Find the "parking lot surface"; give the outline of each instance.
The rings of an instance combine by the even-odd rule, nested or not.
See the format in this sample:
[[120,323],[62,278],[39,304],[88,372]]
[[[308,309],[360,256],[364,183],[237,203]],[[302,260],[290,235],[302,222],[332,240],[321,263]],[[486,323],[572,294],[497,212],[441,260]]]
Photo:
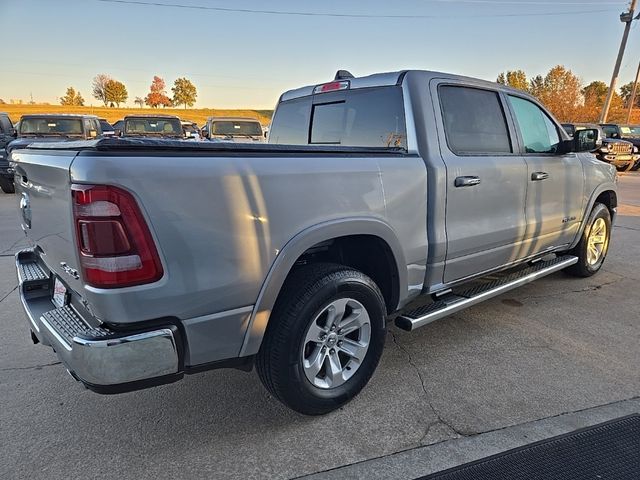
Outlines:
[[558,273],[407,334],[390,325],[384,357],[371,382],[358,397],[340,410],[322,417],[305,417],[288,410],[267,394],[255,374],[223,369],[190,376],[175,384],[120,395],[102,396],[83,389],[66,372],[50,349],[32,344],[16,290],[13,253],[25,243],[18,224],[15,196],[0,194],[0,438],[0,479],[125,478],[291,478],[318,473],[339,478],[334,469],[347,466],[350,478],[374,478],[365,461],[396,455],[399,462],[415,462],[421,447],[437,444],[453,458],[466,442],[509,427],[530,423],[542,425],[552,417],[605,405],[613,411],[620,401],[633,401],[627,409],[637,409],[640,390],[640,302],[637,291],[640,278],[640,174],[631,173],[620,177],[620,207],[610,251],[602,271],[594,277],[579,280]]

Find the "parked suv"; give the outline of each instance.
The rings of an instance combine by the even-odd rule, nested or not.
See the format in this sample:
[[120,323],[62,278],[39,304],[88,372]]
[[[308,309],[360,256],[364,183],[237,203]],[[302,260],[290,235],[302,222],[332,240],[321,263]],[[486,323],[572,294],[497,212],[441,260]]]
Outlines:
[[562,126],[569,135],[574,136],[576,131],[588,129],[593,129],[598,130],[599,137],[601,140],[601,146],[593,152],[598,159],[614,165],[618,171],[636,170],[640,164],[640,155],[636,146],[632,142],[616,138],[607,137],[603,128],[597,124],[581,123],[563,123]]
[[[31,114],[22,116],[17,128],[17,138],[9,143],[6,148],[7,155],[10,155],[13,150],[25,148],[35,142],[39,143],[58,142],[93,139],[101,136],[102,132],[98,117],[93,115],[69,114]],[[13,188],[13,178],[10,172],[11,191]]]
[[16,135],[16,130],[14,127],[12,122],[7,113],[0,112],[0,189],[6,193],[14,193],[13,179],[13,175],[9,170],[9,166],[7,148],[6,148],[9,143],[15,139]]
[[228,117],[210,117],[202,130],[204,137],[211,139],[217,139],[225,141],[232,141],[238,143],[263,143],[265,140],[263,130],[261,124],[257,119]]

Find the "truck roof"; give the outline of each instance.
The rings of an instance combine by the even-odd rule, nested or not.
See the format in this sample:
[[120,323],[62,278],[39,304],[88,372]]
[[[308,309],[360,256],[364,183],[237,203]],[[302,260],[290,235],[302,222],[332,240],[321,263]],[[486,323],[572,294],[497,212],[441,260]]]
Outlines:
[[161,114],[129,114],[124,116],[124,119],[131,118],[157,118],[178,119],[179,121],[179,117],[175,115]]
[[79,118],[77,119],[87,118],[98,119],[97,115],[85,114],[61,114],[46,113],[42,114],[25,114],[21,116],[22,119],[29,118]]
[[[336,81],[348,80],[350,82],[349,89],[355,89],[372,87],[401,85],[406,75],[421,75],[426,82],[434,78],[471,82],[479,86],[484,85],[495,89],[496,82],[460,75],[435,71],[419,70],[401,70],[401,71],[378,73],[366,76],[349,78],[338,78],[314,85],[310,85],[290,90],[283,93],[280,98],[280,102],[306,96],[312,95],[315,88],[319,85]],[[518,93],[520,95],[531,96],[520,90],[515,89],[508,86],[500,85],[501,89]]]
[[207,121],[253,121],[259,123],[261,122],[258,119],[250,117],[237,117],[211,116],[213,117],[208,117]]

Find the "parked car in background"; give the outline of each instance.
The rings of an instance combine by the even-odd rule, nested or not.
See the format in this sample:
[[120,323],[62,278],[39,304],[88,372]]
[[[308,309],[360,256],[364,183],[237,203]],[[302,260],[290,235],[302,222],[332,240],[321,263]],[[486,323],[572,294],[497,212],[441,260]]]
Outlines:
[[605,124],[600,124],[607,138],[622,139],[633,143],[636,147],[640,148],[640,126],[636,125],[609,123],[603,123]]
[[127,115],[123,121],[123,128],[121,136],[126,137],[144,137],[163,138],[184,139],[184,133],[180,119],[176,116],[168,115]]
[[114,136],[115,134],[115,129],[107,120],[103,118],[99,118],[99,122],[101,127],[103,137],[104,136]]
[[239,143],[263,143],[265,140],[261,124],[258,119],[227,117],[210,117],[207,121],[206,125],[203,129],[203,133],[207,139],[219,139],[225,141],[233,141]]
[[195,122],[182,121],[182,126],[184,133],[185,138],[189,139],[200,140],[201,136],[201,133],[199,128]]
[[14,193],[13,178],[13,174],[9,169],[8,153],[6,148],[8,144],[16,138],[17,133],[12,121],[7,113],[0,112],[0,189],[5,193]]
[[576,131],[588,129],[593,129],[598,131],[598,135],[601,140],[601,146],[593,152],[598,159],[614,165],[618,171],[636,170],[640,165],[640,154],[638,148],[632,142],[616,138],[607,137],[605,132],[601,125],[585,123],[563,123],[562,125],[565,130],[570,136],[574,136]]
[[[387,316],[397,312],[396,325],[410,331],[558,270],[585,277],[597,274],[606,258],[617,202],[615,168],[588,153],[597,148],[597,130],[580,130],[571,138],[533,96],[495,83],[437,72],[403,71],[346,79],[343,72],[333,81],[284,92],[275,111],[268,144],[157,141],[147,138],[103,139],[72,144],[35,145],[14,155],[16,176],[30,181],[17,183],[22,227],[35,246],[17,253],[18,288],[33,340],[52,347],[73,377],[96,392],[115,393],[177,381],[185,375],[213,368],[257,368],[260,379],[273,396],[298,412],[317,415],[337,409],[358,394],[374,373],[385,345]],[[410,302],[422,295],[421,307]]]
[[[91,139],[100,137],[102,133],[98,117],[93,115],[71,114],[34,114],[32,115],[23,115],[18,123],[17,138],[9,143],[6,147],[6,152],[10,155],[13,150],[24,148],[35,142],[61,142],[73,140]],[[8,189],[13,190],[13,185],[7,185]]]
[[116,136],[120,136],[121,135],[124,128],[124,120],[118,120],[112,124]]

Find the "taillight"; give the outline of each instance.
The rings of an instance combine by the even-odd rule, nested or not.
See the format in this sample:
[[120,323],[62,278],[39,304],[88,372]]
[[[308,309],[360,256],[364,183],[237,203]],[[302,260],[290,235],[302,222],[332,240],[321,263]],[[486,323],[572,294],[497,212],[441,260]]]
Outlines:
[[159,280],[163,274],[161,262],[150,231],[134,198],[129,192],[113,186],[103,185],[72,185],[73,208],[78,250],[84,279],[91,286],[102,288],[116,288],[144,284]]
[[335,91],[349,89],[350,83],[349,81],[334,81],[332,82],[316,86],[313,91],[314,94],[330,92],[331,91]]

